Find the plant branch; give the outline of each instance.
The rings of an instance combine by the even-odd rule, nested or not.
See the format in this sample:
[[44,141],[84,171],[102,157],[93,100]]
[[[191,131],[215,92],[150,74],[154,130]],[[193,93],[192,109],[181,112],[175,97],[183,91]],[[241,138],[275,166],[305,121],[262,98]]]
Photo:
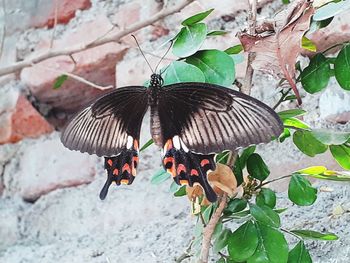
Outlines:
[[66,75],[71,78],[83,83],[94,88],[101,89],[99,90],[104,90],[109,89],[114,87],[112,85],[106,86],[101,86],[87,80],[82,77],[76,75],[71,73],[59,70],[54,69],[49,67],[43,66],[39,64],[34,65],[44,70],[46,70],[62,75]]
[[203,233],[203,237],[201,253],[201,257],[199,262],[203,263],[207,263],[208,262],[210,246],[212,236],[214,232],[216,226],[221,217],[222,213],[226,206],[227,202],[227,193],[224,193],[219,201],[219,206],[214,213],[210,219],[207,225],[204,229]]
[[263,186],[273,182],[281,180],[287,178],[291,177],[293,174],[288,174],[290,175],[285,175],[271,180],[267,181],[264,182],[255,188],[255,190],[256,190],[262,187]]
[[195,0],[185,0],[177,5],[168,9],[163,8],[160,12],[153,16],[143,21],[134,24],[122,31],[120,31],[93,42],[85,44],[70,47],[63,49],[53,49],[46,52],[20,62],[15,63],[6,67],[0,68],[0,76],[2,76],[11,73],[16,72],[26,67],[29,67],[37,63],[52,57],[63,55],[71,55],[78,52],[85,50],[89,48],[100,46],[104,44],[112,42],[116,42],[127,35],[150,25],[162,19],[167,16],[171,15],[179,11],[189,4]]
[[[250,51],[248,54],[247,65],[244,85],[241,87],[240,91],[245,94],[249,95],[251,92],[252,84],[252,80],[254,71],[252,66],[252,62],[254,61],[256,55],[255,52]],[[249,34],[251,35],[255,35],[256,33],[255,28],[256,30],[257,8],[257,0],[248,0],[250,8],[249,13],[248,19],[249,25]]]
[[279,100],[279,101],[271,108],[275,110],[278,106],[282,103],[289,93],[291,89],[290,87],[286,92],[283,92],[283,89],[281,93],[282,95]]

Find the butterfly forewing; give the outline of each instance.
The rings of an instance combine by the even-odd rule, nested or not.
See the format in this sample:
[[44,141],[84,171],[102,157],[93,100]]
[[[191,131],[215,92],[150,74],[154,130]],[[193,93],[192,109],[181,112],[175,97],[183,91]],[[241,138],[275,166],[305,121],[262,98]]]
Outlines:
[[91,105],[80,112],[70,121],[62,133],[61,138],[62,143],[68,148],[72,150],[77,150],[91,154],[95,154],[99,156],[115,156],[125,149],[130,138],[139,140],[141,126],[143,117],[148,107],[146,87],[138,86],[132,86],[117,89],[105,95],[98,99]]
[[269,107],[263,103],[251,97],[234,90],[211,84],[201,83],[180,83],[166,86],[160,89],[158,97],[158,108],[159,120],[162,132],[162,142],[156,142],[163,145],[168,140],[178,135],[190,151],[207,154],[212,153],[216,153],[228,149],[233,150],[253,144],[268,142],[275,136],[276,137],[282,133],[283,126],[277,114]]

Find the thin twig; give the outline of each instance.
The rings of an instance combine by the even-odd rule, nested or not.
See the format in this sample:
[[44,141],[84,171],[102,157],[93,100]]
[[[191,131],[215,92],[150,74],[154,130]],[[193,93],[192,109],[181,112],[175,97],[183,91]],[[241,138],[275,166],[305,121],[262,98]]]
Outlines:
[[47,70],[52,72],[57,73],[61,75],[66,75],[69,77],[78,81],[94,88],[96,88],[100,90],[104,90],[113,88],[113,86],[112,85],[106,86],[101,86],[92,82],[89,81],[75,74],[60,70],[55,69],[45,66],[39,64],[34,65],[44,70]]
[[[248,54],[247,65],[244,85],[241,87],[240,91],[245,94],[249,95],[251,92],[252,85],[252,81],[254,70],[252,66],[252,62],[254,61],[256,55],[255,52],[250,51]],[[256,33],[255,28],[256,30],[257,9],[257,0],[247,0],[249,3],[249,8],[250,6],[248,18],[249,26],[249,34],[251,35],[255,35]]]
[[279,101],[271,108],[275,110],[278,106],[282,103],[289,93],[291,89],[292,88],[287,88],[289,89],[285,92],[284,93],[282,89],[282,93],[281,91],[282,95],[279,100]]
[[221,215],[226,206],[227,202],[227,193],[224,193],[219,201],[219,206],[214,213],[208,223],[203,232],[203,238],[202,245],[200,262],[202,263],[206,263],[208,262],[210,246],[211,239],[214,232],[216,226],[221,217]]
[[175,262],[178,263],[180,263],[187,258],[191,257],[192,255],[190,254],[191,250],[194,240],[194,238],[192,238],[188,246],[183,254],[178,258],[177,258]]
[[90,43],[70,47],[63,49],[53,49],[47,52],[25,60],[20,62],[15,63],[6,67],[0,68],[0,76],[19,71],[24,68],[32,65],[52,57],[63,55],[69,55],[85,50],[89,48],[100,46],[107,43],[114,42],[118,42],[122,38],[138,30],[148,26],[162,19],[167,16],[171,15],[178,12],[194,0],[186,0],[173,7],[168,9],[164,9],[155,15],[143,21],[134,24],[122,31],[113,34],[97,41],[94,41]]
[[6,10],[6,4],[5,0],[2,0],[3,17],[4,22],[3,25],[2,35],[0,41],[0,60],[1,60],[3,53],[4,44],[6,36],[6,17],[7,19]]
[[58,0],[56,0],[54,1],[55,7],[54,22],[52,34],[50,44],[50,49],[52,49],[55,36],[57,23],[58,21]]
[[293,174],[288,174],[290,175],[285,175],[271,180],[267,181],[264,182],[255,188],[255,190],[256,190],[262,187],[263,186],[273,182],[281,180],[287,178],[291,177]]

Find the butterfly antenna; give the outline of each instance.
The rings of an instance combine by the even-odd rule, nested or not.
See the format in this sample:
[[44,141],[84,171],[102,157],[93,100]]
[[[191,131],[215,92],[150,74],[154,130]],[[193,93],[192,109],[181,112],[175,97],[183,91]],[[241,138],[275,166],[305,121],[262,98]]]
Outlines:
[[132,34],[131,36],[133,37],[140,51],[140,52],[144,58],[150,69],[152,73],[155,73],[152,68],[146,57],[143,52],[135,36]]
[[[160,64],[165,57],[167,55],[171,48],[173,43],[173,40],[170,40],[170,45],[167,50],[158,63],[155,69],[155,72],[157,72],[157,69]],[[165,72],[164,70],[163,72]]]

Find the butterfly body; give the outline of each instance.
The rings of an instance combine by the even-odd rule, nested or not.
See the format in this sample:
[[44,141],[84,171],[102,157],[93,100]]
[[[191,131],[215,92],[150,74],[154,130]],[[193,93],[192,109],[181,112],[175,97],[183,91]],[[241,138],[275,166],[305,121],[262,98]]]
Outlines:
[[213,84],[192,82],[167,85],[163,86],[163,78],[157,74],[152,74],[149,88],[138,86],[132,86],[119,88],[99,98],[91,105],[76,115],[68,124],[62,134],[61,139],[64,145],[70,149],[105,157],[105,167],[107,171],[107,180],[100,194],[101,199],[105,198],[109,187],[112,182],[118,184],[131,184],[135,179],[138,160],[140,129],[144,115],[149,107],[151,114],[151,135],[156,145],[162,148],[162,163],[165,170],[170,173],[177,184],[192,186],[198,184],[202,187],[209,201],[216,201],[216,196],[207,179],[207,172],[215,169],[214,154],[227,149],[232,150],[254,144],[269,142],[273,136],[277,136],[283,131],[283,125],[276,113],[266,105],[256,99],[233,90]]

